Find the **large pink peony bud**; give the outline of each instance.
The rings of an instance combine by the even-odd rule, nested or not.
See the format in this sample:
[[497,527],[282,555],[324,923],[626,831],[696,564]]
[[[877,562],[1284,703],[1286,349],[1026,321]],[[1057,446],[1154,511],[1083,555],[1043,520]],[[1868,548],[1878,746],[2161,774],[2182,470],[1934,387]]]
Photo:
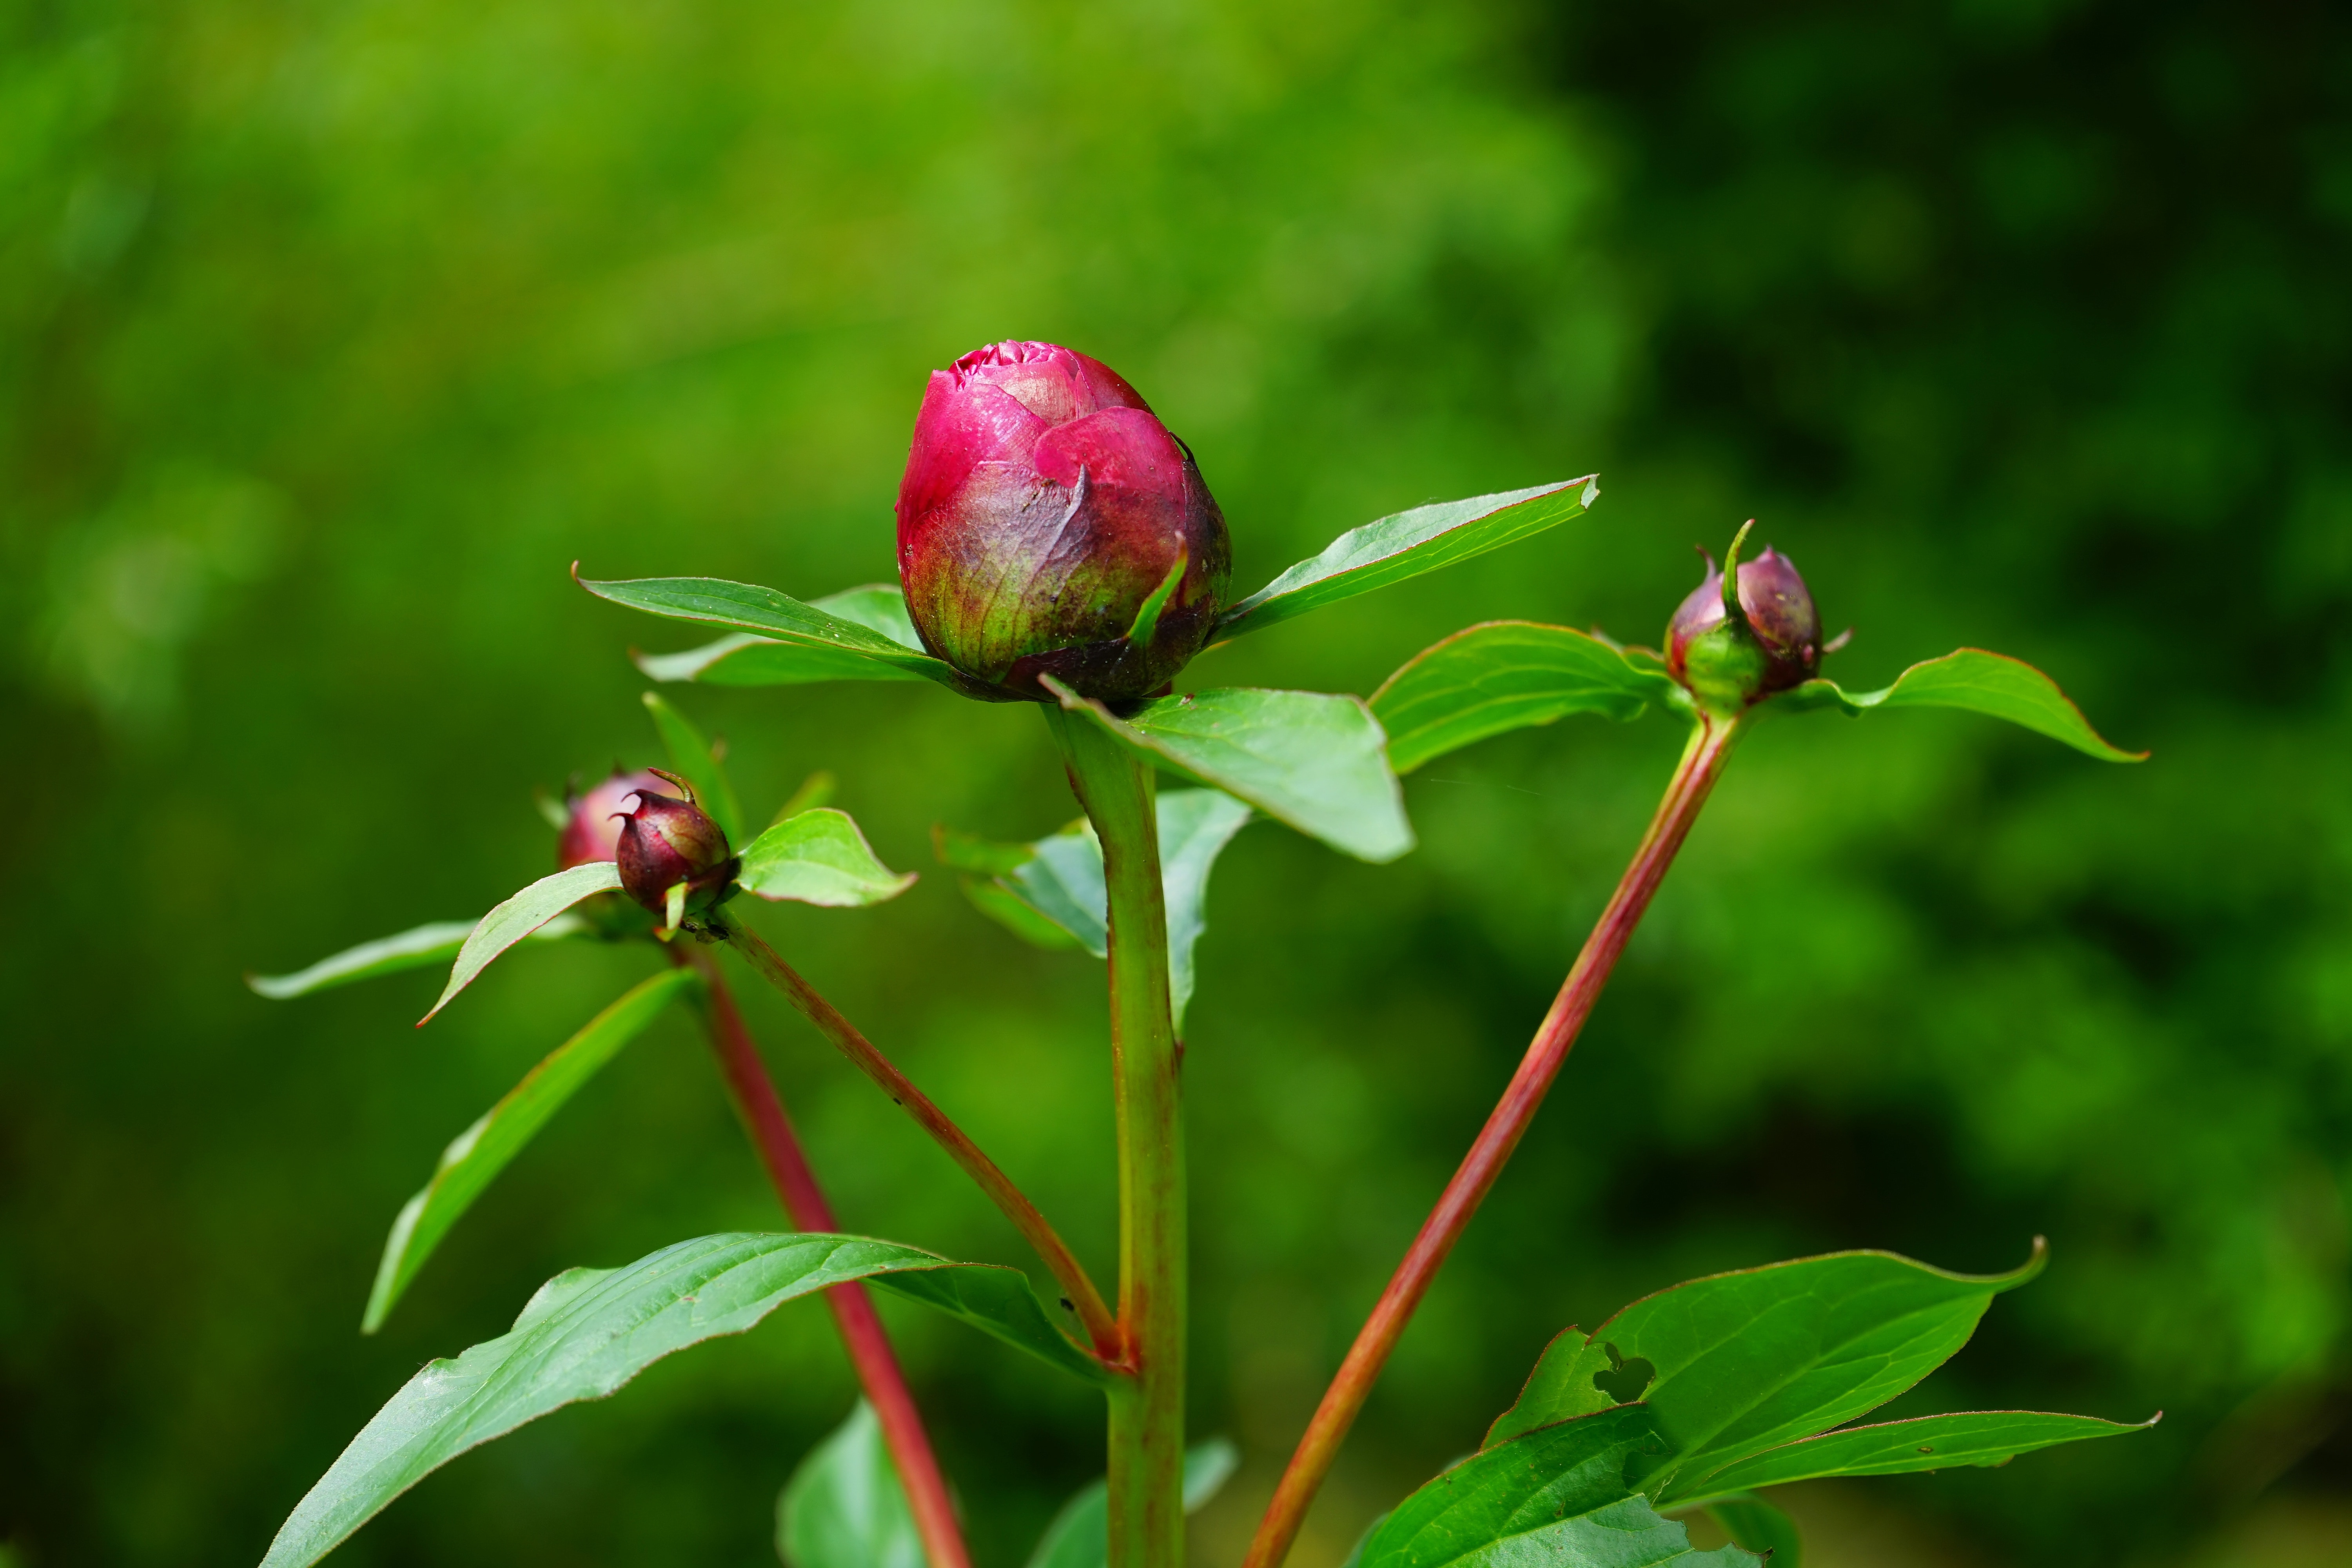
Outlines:
[[682,882],[687,886],[686,909],[700,910],[726,895],[740,864],[718,824],[696,804],[680,783],[683,798],[643,788],[632,791],[622,802],[615,854],[624,890],[640,905],[657,913],[665,911],[668,891]]
[[625,773],[616,768],[609,777],[583,793],[568,794],[564,804],[567,818],[558,841],[558,869],[568,869],[591,862],[615,859],[622,829],[620,818],[627,796],[644,791],[665,792],[670,787],[659,774],[650,771]]
[[1013,697],[1045,698],[1037,677],[1050,674],[1085,695],[1111,699],[1139,698],[1169,682],[1207,639],[1230,583],[1230,544],[1223,519],[1189,452],[1124,380],[1101,363],[1055,344],[1010,341],[977,350],[929,378],[898,503],[899,566],[909,615],[929,650],[979,681]]
[[1669,621],[1666,655],[1670,672],[1704,700],[1732,709],[1760,700],[1814,678],[1823,651],[1818,613],[1806,584],[1790,560],[1768,546],[1761,557],[1738,565],[1738,592],[1746,628],[1727,625],[1722,574],[1710,556],[1703,583],[1687,596]]

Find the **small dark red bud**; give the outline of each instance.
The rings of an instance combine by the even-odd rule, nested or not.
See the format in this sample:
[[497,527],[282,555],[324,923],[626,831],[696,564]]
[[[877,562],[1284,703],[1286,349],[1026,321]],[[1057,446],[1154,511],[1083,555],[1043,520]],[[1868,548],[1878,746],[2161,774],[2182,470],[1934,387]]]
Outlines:
[[721,828],[693,800],[642,788],[631,792],[623,801],[617,823],[616,856],[624,890],[640,905],[659,914],[665,911],[669,890],[682,882],[688,886],[686,908],[698,910],[715,902],[728,890],[739,864]]
[[1055,344],[1009,341],[976,350],[929,378],[897,505],[899,566],[909,616],[927,648],[982,684],[1011,697],[1045,698],[1037,678],[1049,674],[1088,697],[1137,698],[1165,685],[1207,640],[1230,584],[1230,544],[1224,521],[1191,454],[1124,380],[1099,362]]
[[1670,673],[1706,700],[1727,701],[1735,707],[1761,700],[1815,678],[1822,651],[1818,612],[1805,583],[1790,560],[1768,546],[1760,557],[1738,566],[1738,597],[1752,638],[1727,626],[1721,571],[1708,556],[1705,579],[1678,606],[1667,626],[1667,662]]
[[567,819],[558,840],[558,869],[565,869],[597,861],[615,859],[621,830],[620,817],[625,798],[643,790],[664,791],[670,787],[659,774],[647,771],[626,773],[618,770],[583,793],[568,794],[565,802]]

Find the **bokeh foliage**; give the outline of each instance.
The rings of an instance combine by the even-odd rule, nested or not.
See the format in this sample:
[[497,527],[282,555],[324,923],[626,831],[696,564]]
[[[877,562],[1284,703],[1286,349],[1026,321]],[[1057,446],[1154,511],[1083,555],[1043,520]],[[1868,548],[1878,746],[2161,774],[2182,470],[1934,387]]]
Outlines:
[[[1194,447],[1232,521],[1244,589],[1348,526],[1407,504],[1603,470],[1588,522],[1207,657],[1202,679],[1366,691],[1412,652],[1474,618],[1523,615],[1646,637],[1747,515],[1860,634],[1832,671],[1859,687],[1964,642],[2033,659],[2152,763],[2126,773],[1986,722],[1927,714],[1776,721],[1747,744],[1521,1155],[1403,1346],[1301,1552],[1328,1564],[1370,1513],[1477,1438],[1551,1331],[1688,1275],[1855,1244],[1992,1270],[2048,1232],[2055,1264],[1920,1394],[1920,1410],[2019,1400],[2165,1424],[2145,1438],[1882,1486],[1919,1531],[1999,1562],[2177,1561],[2262,1495],[2343,1489],[2352,1122],[2352,38],[2329,7],[2005,0],[1613,7],[1366,4],[284,5],[161,1],[0,9],[0,703],[15,789],[0,1098],[0,1530],[28,1562],[250,1562],[299,1492],[417,1362],[499,1331],[542,1278],[772,1217],[691,1033],[666,1023],[571,1108],[455,1233],[382,1336],[353,1333],[383,1227],[448,1139],[646,965],[591,948],[509,963],[420,1036],[432,975],[271,1005],[236,982],[417,921],[474,915],[549,864],[530,789],[656,752],[624,646],[677,647],[565,578],[710,572],[814,595],[891,574],[889,501],[924,372],[996,336],[1061,338],[1118,365]],[[1221,863],[1191,1012],[1200,1308],[1197,1431],[1234,1435],[1246,1468],[1198,1534],[1225,1562],[1318,1386],[1530,1032],[1664,777],[1675,738],[1659,722],[1525,732],[1426,768],[1407,787],[1423,849],[1374,869],[1260,824]],[[823,1315],[808,1310],[453,1466],[345,1549],[358,1562],[762,1561],[773,1489],[852,1397]],[[1097,967],[1015,945],[937,873],[883,910],[761,912],[762,927],[1032,1188],[1099,1270],[1108,1268],[1108,1106]],[[928,868],[931,823],[1026,840],[1076,815],[1034,717],[902,686],[681,695],[720,731],[755,816],[822,765],[893,867]],[[986,1564],[1011,1564],[1100,1458],[1091,1403],[950,1327],[894,1316]],[[964,1257],[1020,1260],[1016,1240],[875,1093],[763,998],[754,1016],[847,1224]]]

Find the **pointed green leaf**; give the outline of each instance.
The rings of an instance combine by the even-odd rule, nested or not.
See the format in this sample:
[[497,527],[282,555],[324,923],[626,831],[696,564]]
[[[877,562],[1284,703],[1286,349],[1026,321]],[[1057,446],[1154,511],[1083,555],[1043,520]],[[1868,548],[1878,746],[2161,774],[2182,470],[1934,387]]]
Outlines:
[[1678,706],[1685,700],[1678,686],[1663,670],[1635,663],[1622,651],[1593,635],[1521,620],[1475,625],[1431,647],[1393,673],[1369,700],[1389,738],[1389,757],[1398,774],[1405,773],[1438,756],[1508,730],[1549,723],[1573,713],[1598,713],[1621,721],[1639,717],[1650,705]]
[[1260,629],[1325,605],[1464,561],[1549,529],[1581,514],[1599,495],[1597,477],[1423,506],[1385,517],[1344,533],[1314,557],[1293,565],[1261,590],[1228,608],[1219,618],[1218,634],[1227,636]]
[[[1090,824],[1082,819],[1055,834],[1029,845],[1000,845],[937,829],[934,841],[945,864],[979,874],[963,879],[964,889],[979,909],[1040,947],[1078,946],[1098,958],[1108,957],[1107,894],[1100,847]],[[1159,794],[1156,809],[1170,944],[1172,1009],[1179,1030],[1195,982],[1194,949],[1205,927],[1205,889],[1216,858],[1252,815],[1250,806],[1217,790],[1177,790]]]
[[371,1420],[294,1510],[271,1544],[262,1568],[301,1568],[319,1560],[396,1497],[449,1459],[567,1404],[609,1396],[654,1362],[704,1340],[747,1331],[786,1301],[850,1280],[950,1274],[1009,1275],[1027,1299],[1027,1321],[985,1321],[985,1312],[1018,1299],[1009,1280],[998,1298],[978,1289],[954,1297],[958,1315],[1024,1349],[1045,1319],[1018,1270],[955,1263],[913,1247],[860,1237],[806,1234],[719,1234],[675,1244],[620,1269],[575,1268],[554,1278],[534,1294],[509,1333],[425,1366]]
[[1646,1407],[1636,1403],[1537,1429],[1474,1455],[1444,1473],[1401,1503],[1363,1545],[1360,1568],[1506,1568],[1539,1563],[1548,1568],[1754,1568],[1758,1559],[1734,1545],[1702,1552],[1691,1547],[1684,1525],[1660,1517],[1638,1490],[1643,1475],[1669,1447]]
[[741,844],[744,837],[744,825],[737,796],[720,762],[719,751],[686,716],[656,693],[646,692],[641,699],[655,721],[674,771],[689,783],[698,803],[712,816],[731,844]]
[[1097,725],[1147,759],[1192,782],[1223,790],[1298,830],[1366,861],[1384,863],[1408,853],[1414,842],[1395,775],[1389,768],[1382,729],[1360,699],[1342,694],[1223,689],[1150,700],[1123,719],[1046,676],[1043,681],[1067,711]]
[[436,1016],[488,965],[514,944],[540,930],[572,906],[601,892],[618,890],[621,885],[617,864],[600,860],[560,871],[525,888],[485,915],[462,942],[446,987],[419,1026]]
[[1070,1333],[1055,1326],[1024,1271],[1007,1267],[962,1264],[925,1272],[898,1273],[877,1277],[873,1283],[882,1290],[924,1303],[1090,1384],[1106,1387],[1115,1384],[1118,1377],[1074,1341],[1075,1319],[1066,1312],[1065,1320],[1074,1323]]
[[895,898],[916,881],[916,873],[896,874],[881,864],[851,816],[835,808],[818,808],[802,812],[770,827],[742,851],[738,880],[744,889],[770,901],[793,900],[828,907],[861,907]]
[[1874,708],[1937,707],[1959,709],[2001,719],[2060,742],[2098,760],[2137,763],[2149,753],[2119,750],[2096,733],[2080,710],[2048,676],[2021,660],[1980,649],[1966,648],[1912,666],[1890,687],[1875,692],[1849,694],[1832,681],[1819,679],[1798,687],[1783,700],[1797,708],[1834,706],[1855,717]]
[[520,1082],[446,1148],[430,1182],[402,1208],[388,1236],[364,1314],[361,1331],[373,1334],[448,1230],[499,1173],[564,1103],[625,1046],[641,1033],[682,989],[698,983],[691,970],[673,969],[649,978],[629,990],[531,1069]]
[[1569,1330],[1546,1349],[1517,1401],[1490,1430],[1489,1442],[1637,1397],[1645,1401],[1675,1447],[1671,1483],[1654,1494],[1663,1502],[1695,1494],[1696,1480],[1736,1460],[1849,1421],[1908,1389],[1965,1344],[1993,1296],[2037,1275],[2046,1255],[2038,1241],[2032,1260],[2009,1275],[1954,1275],[1886,1252],[1853,1251],[1726,1274],[1679,1285],[1631,1305],[1588,1336]]
[[911,622],[901,588],[896,584],[875,584],[842,591],[810,601],[811,607],[875,631],[908,650],[924,652],[921,641]]
[[796,600],[772,589],[710,578],[659,578],[605,582],[582,580],[582,586],[598,597],[667,618],[722,627],[760,640],[729,638],[687,653],[639,658],[640,668],[657,680],[702,679],[725,684],[786,684],[835,679],[928,679],[961,691],[969,685],[951,667],[857,618],[880,619],[872,589],[837,597],[831,610]]
[[[1108,1482],[1097,1481],[1075,1494],[1055,1516],[1033,1552],[1026,1568],[1106,1568],[1108,1558]],[[1183,1509],[1189,1515],[1211,1500],[1239,1464],[1238,1451],[1229,1441],[1218,1437],[1192,1447],[1185,1455],[1183,1471]]]
[[2160,1415],[2140,1424],[2116,1423],[2086,1416],[2018,1411],[1944,1415],[1832,1431],[1757,1453],[1704,1479],[1706,1490],[1739,1491],[1823,1477],[1896,1474],[1966,1466],[1997,1466],[2020,1454],[2070,1442],[2143,1431],[2155,1425]]
[[1737,1544],[1768,1558],[1771,1568],[1801,1568],[1801,1541],[1794,1522],[1778,1508],[1753,1494],[1743,1493],[1717,1500],[1708,1509],[1715,1521]]
[[789,1568],[926,1568],[923,1549],[901,1481],[870,1404],[861,1397],[845,1423],[803,1460],[778,1499],[776,1535],[777,1554]]
[[[362,943],[286,975],[247,975],[247,984],[257,994],[273,1000],[289,999],[352,983],[449,961],[460,951],[467,937],[481,923],[478,921],[431,922],[395,935]],[[565,916],[551,920],[530,933],[535,940],[558,940],[582,934],[589,928],[576,918]]]

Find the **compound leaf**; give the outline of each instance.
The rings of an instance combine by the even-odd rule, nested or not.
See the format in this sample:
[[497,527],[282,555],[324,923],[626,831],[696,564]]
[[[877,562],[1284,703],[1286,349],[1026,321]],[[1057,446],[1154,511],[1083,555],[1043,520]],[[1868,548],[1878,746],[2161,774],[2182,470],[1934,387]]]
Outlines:
[[1835,706],[1853,717],[1879,708],[1935,707],[1959,709],[2001,719],[2060,742],[2095,758],[2111,762],[2138,762],[2148,754],[2117,749],[2096,732],[2080,710],[2048,676],[2021,659],[1980,649],[1966,648],[1909,667],[1888,689],[1852,695],[1827,679],[1811,680],[1793,689],[1785,700],[1799,708]]
[[1662,669],[1637,663],[1612,643],[1569,627],[1505,620],[1471,626],[1433,645],[1394,672],[1369,700],[1388,738],[1390,762],[1401,775],[1440,755],[1498,733],[1580,713],[1598,713],[1620,721],[1636,718],[1654,703],[1675,706],[1684,701],[1679,687]]
[[1361,859],[1381,864],[1405,855],[1414,843],[1395,775],[1388,764],[1383,730],[1360,699],[1347,695],[1223,688],[1144,702],[1124,719],[1048,677],[1044,681],[1067,711],[1097,725],[1138,753],[1192,782],[1224,791],[1288,826]]
[[1315,556],[1293,565],[1263,588],[1230,607],[1219,617],[1218,633],[1226,636],[1259,629],[1339,601],[1461,562],[1549,529],[1581,514],[1598,496],[1597,476],[1425,506],[1385,517],[1346,532]]
[[799,812],[770,827],[743,850],[737,879],[745,889],[772,901],[792,900],[828,907],[862,907],[895,898],[916,881],[916,873],[895,874],[881,864],[852,817],[836,808],[822,807]]
[[597,894],[621,889],[618,865],[612,861],[596,861],[562,870],[530,885],[486,914],[461,943],[446,988],[418,1026],[434,1017],[488,965],[514,944],[535,932],[576,904]]
[[402,1208],[389,1233],[363,1317],[362,1332],[373,1333],[452,1226],[553,1114],[622,1048],[642,1032],[681,990],[698,982],[690,970],[673,969],[648,978],[623,994],[537,1066],[483,1116],[447,1146],[430,1182]]

